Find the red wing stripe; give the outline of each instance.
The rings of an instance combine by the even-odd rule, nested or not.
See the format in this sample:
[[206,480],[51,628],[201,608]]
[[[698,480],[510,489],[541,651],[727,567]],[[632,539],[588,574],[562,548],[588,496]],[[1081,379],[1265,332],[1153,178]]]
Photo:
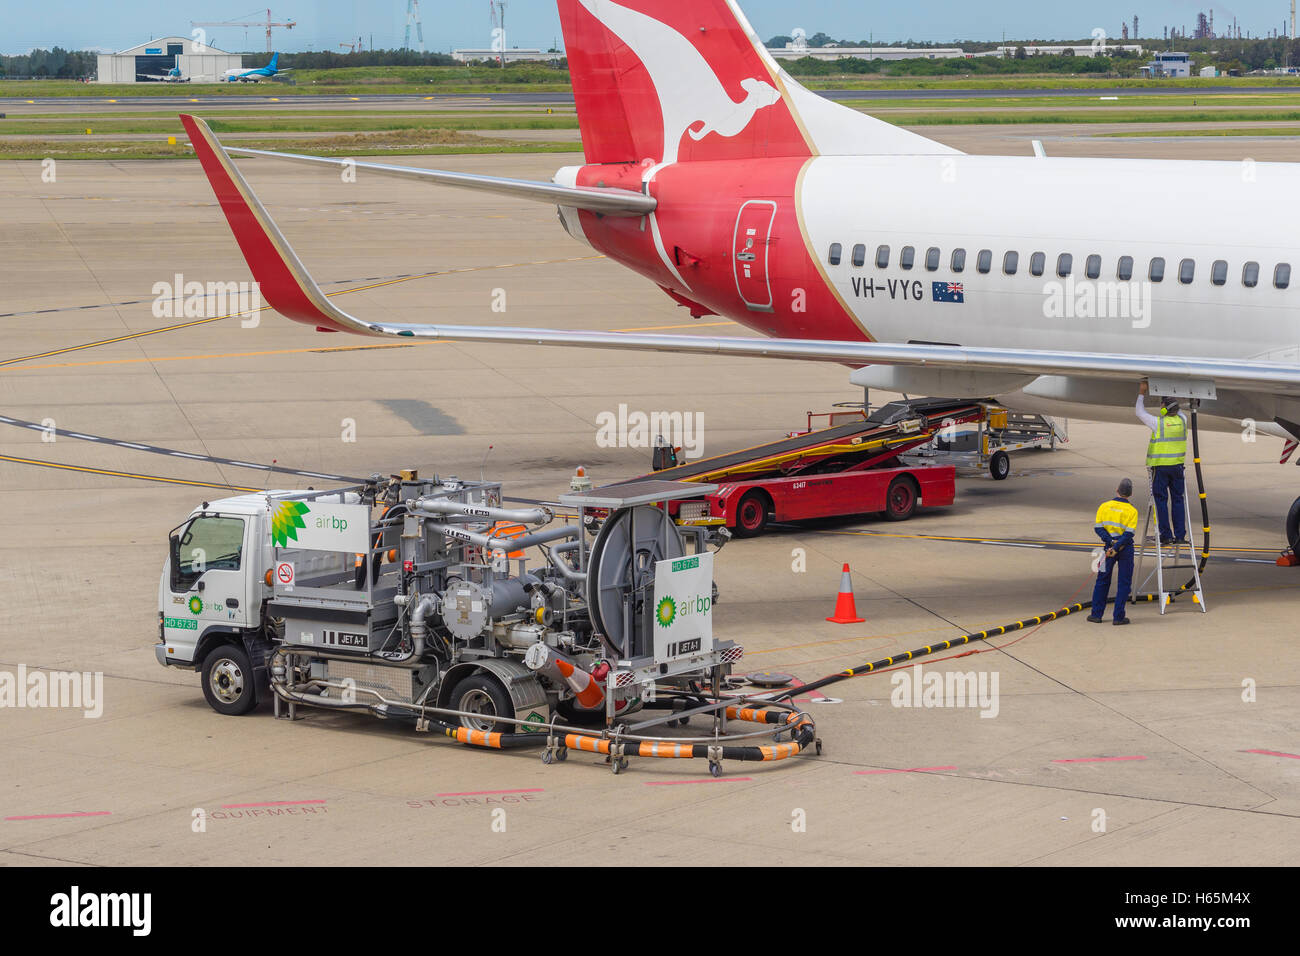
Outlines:
[[338,331],[358,331],[336,307],[331,306],[282,237],[274,223],[204,121],[182,113],[180,118],[241,250],[266,300],[278,312],[293,320]]

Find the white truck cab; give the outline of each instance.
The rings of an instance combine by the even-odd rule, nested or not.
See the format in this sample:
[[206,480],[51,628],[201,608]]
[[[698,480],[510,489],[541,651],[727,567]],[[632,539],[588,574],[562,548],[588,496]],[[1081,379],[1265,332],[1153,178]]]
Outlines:
[[[263,606],[271,590],[264,577],[271,566],[270,496],[290,493],[280,491],[238,496],[204,503],[171,533],[169,551],[159,581],[159,640],[154,649],[159,664],[201,669],[214,650],[224,646],[230,649],[229,659],[211,662],[218,670],[215,688],[209,688],[209,675],[205,673],[205,694],[217,693],[219,701],[223,685],[228,705],[236,701],[255,704],[257,671],[265,669],[262,660],[250,661],[249,646],[262,644]],[[242,694],[246,682],[255,686],[252,698]]]
[[244,714],[268,696],[267,656],[275,641],[265,612],[274,592],[272,583],[275,561],[273,513],[285,500],[336,496],[340,502],[357,503],[361,497],[353,490],[325,493],[309,490],[267,490],[204,503],[170,533],[168,555],[160,576],[158,593],[159,639],[154,652],[159,664],[193,669],[202,673],[204,694],[210,705],[221,713]]

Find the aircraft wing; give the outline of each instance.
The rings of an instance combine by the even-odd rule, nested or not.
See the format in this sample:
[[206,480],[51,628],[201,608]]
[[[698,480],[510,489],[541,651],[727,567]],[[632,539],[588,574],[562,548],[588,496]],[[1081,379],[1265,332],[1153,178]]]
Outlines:
[[[611,216],[638,217],[653,211],[658,203],[654,198],[642,193],[617,188],[571,187],[557,184],[362,161],[232,147],[228,148],[217,146],[225,152],[268,157],[318,166],[341,168],[347,167],[456,187],[484,190],[528,200],[573,207]],[[191,142],[196,138],[191,130]]]
[[[268,304],[288,318],[324,329],[376,336],[740,356],[828,362],[852,366],[893,365],[1132,381],[1146,376],[1212,382],[1218,387],[1300,397],[1300,366],[1261,361],[999,348],[770,338],[630,333],[515,327],[413,324],[366,320],[341,310],[321,291],[206,124],[190,116],[182,116],[194,147],[240,247]],[[474,183],[456,181],[462,174],[410,168],[414,176],[428,175],[431,181],[520,195],[520,187],[550,190],[547,194],[528,192],[525,198],[580,205],[573,193],[623,193],[654,203],[652,198],[616,190],[584,190],[547,184],[470,176]],[[274,156],[327,164],[342,162],[295,155],[231,149],[242,153]]]

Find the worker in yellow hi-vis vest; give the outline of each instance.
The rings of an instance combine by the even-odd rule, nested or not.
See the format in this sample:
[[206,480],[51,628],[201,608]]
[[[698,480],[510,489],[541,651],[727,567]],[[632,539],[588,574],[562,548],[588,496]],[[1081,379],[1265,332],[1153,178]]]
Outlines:
[[1156,417],[1145,410],[1144,399],[1148,392],[1147,381],[1140,384],[1135,413],[1152,431],[1147,450],[1146,465],[1150,471],[1152,492],[1156,507],[1161,546],[1165,546],[1186,541],[1185,488],[1185,464],[1188,428],[1186,419],[1180,414],[1178,400],[1166,397]]
[[1104,558],[1099,565],[1088,621],[1095,623],[1103,623],[1112,578],[1117,565],[1119,571],[1115,599],[1113,625],[1126,625],[1130,623],[1126,610],[1131,591],[1134,565],[1134,550],[1133,543],[1138,521],[1138,511],[1130,502],[1133,491],[1132,479],[1124,478],[1119,484],[1116,497],[1102,503],[1096,514],[1094,530],[1105,546]]

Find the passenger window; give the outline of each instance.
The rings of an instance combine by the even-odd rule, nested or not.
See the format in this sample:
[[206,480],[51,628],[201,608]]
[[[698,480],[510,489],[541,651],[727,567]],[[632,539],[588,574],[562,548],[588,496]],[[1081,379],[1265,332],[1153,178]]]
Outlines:
[[1058,256],[1057,271],[1058,276],[1063,278],[1070,276],[1072,269],[1072,254],[1061,254]]
[[1281,263],[1276,266],[1274,276],[1274,286],[1279,289],[1283,289],[1288,288],[1291,271],[1290,265],[1286,263]]
[[1191,284],[1194,278],[1195,262],[1193,259],[1185,259],[1180,261],[1179,270],[1179,282],[1182,284]]
[[1018,252],[1013,251],[1009,251],[1004,254],[1003,272],[1008,275],[1015,275],[1018,268]]
[[977,271],[982,274],[986,274],[991,271],[992,259],[992,254],[991,250],[984,249],[979,251],[977,258]]
[[900,252],[900,267],[905,270],[909,270],[913,268],[915,256],[915,249],[911,246],[903,246]]
[[1126,281],[1131,280],[1133,273],[1134,259],[1130,256],[1123,256],[1118,260],[1117,273],[1118,279]]
[[1041,252],[1036,252],[1031,255],[1030,264],[1030,273],[1034,276],[1042,276],[1045,269],[1045,254]]
[[1216,286],[1222,286],[1226,284],[1228,272],[1228,265],[1226,261],[1222,260],[1216,260],[1212,266],[1211,283]]
[[1162,257],[1154,257],[1150,263],[1148,277],[1151,282],[1160,282],[1164,279],[1165,261]]
[[841,261],[841,257],[842,247],[840,243],[832,243],[829,250],[828,263],[833,266],[839,265]]
[[966,255],[965,249],[958,248],[953,251],[951,258],[951,268],[954,273],[959,273],[964,270]]
[[861,267],[865,264],[866,248],[864,244],[857,244],[853,247],[852,254],[852,264],[856,267]]
[[876,264],[878,268],[885,268],[889,265],[890,251],[889,245],[882,245],[878,247],[876,255]]
[[1099,278],[1101,269],[1101,256],[1094,254],[1087,257],[1085,268],[1087,278],[1094,280]]
[[1244,264],[1242,274],[1242,282],[1245,287],[1252,288],[1258,285],[1260,267],[1258,262],[1250,261]]
[[931,247],[927,249],[925,261],[925,268],[929,271],[937,271],[940,261],[940,250],[936,247]]

